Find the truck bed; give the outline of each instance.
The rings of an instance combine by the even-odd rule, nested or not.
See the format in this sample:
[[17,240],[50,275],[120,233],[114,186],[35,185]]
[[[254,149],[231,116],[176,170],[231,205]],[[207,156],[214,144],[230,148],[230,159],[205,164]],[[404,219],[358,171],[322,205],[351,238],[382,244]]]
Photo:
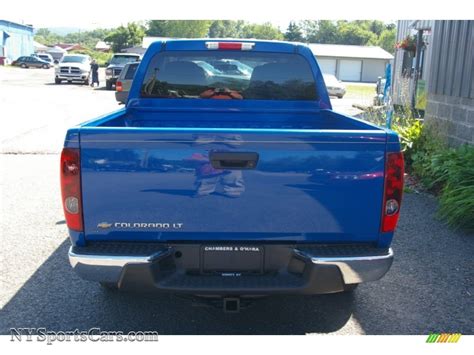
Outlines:
[[[382,201],[386,131],[325,109],[317,112],[283,112],[276,109],[266,113],[237,112],[233,113],[205,112],[192,113],[163,111],[145,114],[141,111],[122,112],[87,123],[80,130],[81,158],[85,232],[85,240],[152,241],[209,240],[258,240],[349,243],[356,242],[378,242]],[[217,153],[252,153],[259,155],[257,165],[252,169],[214,168],[210,156]],[[102,222],[113,225],[106,229],[98,227]]]

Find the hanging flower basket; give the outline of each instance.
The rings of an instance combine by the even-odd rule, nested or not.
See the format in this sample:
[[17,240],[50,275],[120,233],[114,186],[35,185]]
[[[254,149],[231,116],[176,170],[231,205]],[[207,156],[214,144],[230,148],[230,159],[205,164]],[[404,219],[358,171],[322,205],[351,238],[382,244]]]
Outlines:
[[416,52],[416,36],[407,36],[406,38],[396,43],[395,48],[401,50],[408,51],[413,57]]

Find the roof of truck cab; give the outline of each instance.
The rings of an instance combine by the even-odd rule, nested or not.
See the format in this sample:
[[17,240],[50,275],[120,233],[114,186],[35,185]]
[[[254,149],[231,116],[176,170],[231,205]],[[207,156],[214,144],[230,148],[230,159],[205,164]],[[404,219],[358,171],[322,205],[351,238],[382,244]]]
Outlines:
[[266,40],[251,38],[178,38],[172,38],[168,39],[164,39],[156,42],[164,42],[168,43],[175,42],[199,42],[203,43],[210,42],[235,42],[256,43],[262,43],[281,44],[285,44],[294,46],[301,45],[306,45],[300,42],[295,42],[276,40]]
[[250,51],[262,51],[289,52],[287,53],[295,52],[296,48],[302,46],[307,47],[305,44],[297,42],[291,42],[271,40],[245,39],[221,38],[203,38],[199,39],[171,39],[161,40],[151,43],[149,49],[158,52],[161,46],[165,46],[166,50],[207,50],[205,43],[208,42],[232,42],[255,43],[255,47]]

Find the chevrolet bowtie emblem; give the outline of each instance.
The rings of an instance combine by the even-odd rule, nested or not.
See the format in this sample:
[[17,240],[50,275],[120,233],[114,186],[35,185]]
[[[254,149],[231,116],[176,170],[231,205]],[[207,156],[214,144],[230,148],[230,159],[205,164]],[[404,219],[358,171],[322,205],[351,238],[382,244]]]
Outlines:
[[98,224],[97,227],[100,228],[104,229],[109,228],[113,225],[110,223],[104,222],[102,222]]

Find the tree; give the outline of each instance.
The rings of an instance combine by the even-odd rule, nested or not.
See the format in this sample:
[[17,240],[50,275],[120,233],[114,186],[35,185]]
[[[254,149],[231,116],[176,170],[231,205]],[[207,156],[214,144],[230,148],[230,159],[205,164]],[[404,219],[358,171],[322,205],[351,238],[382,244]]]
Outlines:
[[53,45],[61,41],[62,37],[62,36],[56,34],[50,31],[49,29],[45,28],[41,28],[36,31],[36,33],[34,37],[35,41],[45,45]]
[[205,20],[152,20],[148,22],[147,36],[165,37],[180,38],[200,38],[208,36],[211,21]]
[[304,38],[306,42],[312,42],[312,43],[316,42],[315,38],[317,34],[319,26],[318,25],[318,21],[309,20],[305,20],[300,22],[300,28],[302,29],[303,35]]
[[121,26],[119,27],[103,40],[107,42],[112,43],[112,48],[114,52],[119,52],[123,49],[137,45],[141,43],[145,34],[144,28],[136,23],[128,23],[127,27]]
[[129,45],[129,34],[127,30],[124,26],[120,26],[111,34],[105,38],[106,43],[107,42],[112,43],[112,48],[114,52],[119,52],[123,49],[127,48]]
[[243,37],[246,38],[264,39],[273,40],[283,40],[283,35],[279,29],[279,28],[273,26],[270,22],[260,24],[246,24],[243,29]]
[[107,29],[95,29],[90,31],[85,31],[70,33],[63,37],[61,41],[65,43],[78,43],[82,45],[87,47],[94,48],[97,42],[102,40],[113,33],[115,30]]
[[164,37],[165,29],[165,25],[166,21],[158,20],[151,20],[147,22],[147,27],[146,34],[147,36],[158,37]]
[[338,41],[340,44],[357,45],[365,45],[372,44],[376,43],[377,39],[377,35],[369,30],[365,29],[355,21],[353,22],[345,23],[341,24],[338,28]]
[[386,27],[384,23],[382,21],[374,20],[375,21],[371,21],[367,29],[374,33],[379,37]]
[[134,45],[138,45],[142,43],[143,38],[145,35],[145,28],[141,25],[138,24],[134,22],[127,24],[127,28],[129,33],[129,45],[133,46]]
[[362,45],[378,45],[387,50],[393,53],[393,44],[396,31],[394,24],[386,24],[377,20],[370,21],[366,20],[348,21],[343,20],[335,22],[326,20],[314,21],[307,20],[300,23],[304,34],[306,42],[314,43],[331,44]]
[[387,29],[383,30],[378,39],[377,44],[379,46],[386,50],[388,52],[393,54],[395,51],[396,34],[396,30],[397,29],[393,28],[391,29]]
[[239,38],[243,37],[243,29],[245,25],[245,22],[240,20],[239,21],[225,20],[217,20],[213,21],[209,28],[209,35],[208,33],[209,38]]
[[308,21],[303,21],[302,25],[305,36],[306,41],[310,43],[335,44],[340,42],[338,35],[338,25],[332,21],[326,20],[314,21],[306,20]]
[[292,22],[291,21],[284,36],[285,40],[289,41],[302,42],[303,40],[303,35],[301,29],[296,23]]
[[41,28],[37,30],[35,35],[43,37],[46,38],[53,34],[52,33],[49,29],[45,28]]
[[338,27],[340,24],[336,25],[333,21],[325,20],[320,20],[318,24],[318,34],[316,38],[318,43],[330,44],[335,43],[340,43]]

